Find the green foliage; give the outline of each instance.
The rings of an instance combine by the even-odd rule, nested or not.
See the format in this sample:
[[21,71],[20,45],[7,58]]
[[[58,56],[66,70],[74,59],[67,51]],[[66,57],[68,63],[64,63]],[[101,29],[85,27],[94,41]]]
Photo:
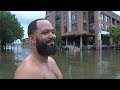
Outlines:
[[119,44],[120,42],[120,26],[116,27],[111,28],[110,32],[110,36],[113,38],[113,42],[116,44]]
[[55,32],[56,36],[56,42],[58,46],[62,46],[60,45],[64,43],[63,39],[62,41],[61,33],[58,31]]
[[21,25],[18,21],[18,20],[13,13],[12,15],[11,12],[7,11],[0,11],[0,36],[1,44],[2,48],[3,46],[7,46],[5,45],[13,42],[15,41],[13,40],[22,39],[22,38],[24,34],[23,33],[24,31],[22,26],[21,28]]

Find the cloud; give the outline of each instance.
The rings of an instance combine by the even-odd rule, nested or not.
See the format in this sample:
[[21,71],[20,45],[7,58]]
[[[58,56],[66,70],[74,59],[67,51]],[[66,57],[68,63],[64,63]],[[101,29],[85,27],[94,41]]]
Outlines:
[[27,28],[29,23],[33,20],[40,18],[45,18],[46,12],[47,11],[11,11],[11,13],[16,15],[16,17],[21,24],[22,27],[24,27],[25,33],[24,31],[25,36],[23,37],[28,37],[27,34]]
[[112,11],[115,13],[120,16],[120,11]]

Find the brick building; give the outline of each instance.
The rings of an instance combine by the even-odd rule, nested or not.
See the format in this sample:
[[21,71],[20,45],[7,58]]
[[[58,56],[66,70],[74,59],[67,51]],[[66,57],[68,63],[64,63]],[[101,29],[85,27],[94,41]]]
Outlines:
[[61,33],[62,38],[65,42],[66,46],[69,45],[77,46],[78,47],[82,49],[85,46],[92,45],[90,46],[95,46],[96,49],[99,49],[100,42],[102,39],[102,45],[112,46],[112,40],[109,36],[109,32],[111,27],[114,27],[120,24],[120,16],[111,11],[46,11],[46,16],[47,20],[49,20],[52,24],[55,29]]

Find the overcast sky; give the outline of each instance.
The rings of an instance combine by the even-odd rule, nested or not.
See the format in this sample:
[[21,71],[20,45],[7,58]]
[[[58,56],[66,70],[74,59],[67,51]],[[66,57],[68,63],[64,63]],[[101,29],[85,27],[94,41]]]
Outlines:
[[[25,32],[24,31],[24,35],[25,33],[24,38],[27,37],[25,38],[29,37],[27,35],[27,29],[28,25],[32,20],[40,18],[44,18],[46,14],[46,11],[11,11],[12,14],[15,14],[18,19],[18,20],[24,28]],[[119,15],[120,15],[120,11],[112,11],[114,12]]]
[[46,12],[47,11],[11,11],[12,14],[15,14],[19,22],[20,22],[22,27],[24,27],[24,31],[25,29],[24,34],[24,39],[26,37],[27,38],[28,37],[27,32],[27,28],[29,23],[33,20],[40,18],[45,18]]

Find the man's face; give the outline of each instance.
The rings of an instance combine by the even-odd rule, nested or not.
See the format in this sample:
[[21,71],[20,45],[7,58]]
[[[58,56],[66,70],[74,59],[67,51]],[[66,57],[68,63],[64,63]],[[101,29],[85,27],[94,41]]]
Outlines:
[[[48,40],[46,43],[42,41],[40,41],[37,37],[36,39],[36,46],[37,52],[41,55],[47,56],[52,55],[54,55],[56,52],[56,47],[55,43],[53,44],[49,44]],[[55,41],[54,40],[54,42],[55,42]]]
[[36,39],[36,48],[37,52],[41,55],[45,55],[46,56],[55,54],[56,50],[55,40],[56,36],[55,37],[54,29],[49,21],[45,20],[42,21],[37,23],[38,28],[37,32],[36,36],[37,34]]

